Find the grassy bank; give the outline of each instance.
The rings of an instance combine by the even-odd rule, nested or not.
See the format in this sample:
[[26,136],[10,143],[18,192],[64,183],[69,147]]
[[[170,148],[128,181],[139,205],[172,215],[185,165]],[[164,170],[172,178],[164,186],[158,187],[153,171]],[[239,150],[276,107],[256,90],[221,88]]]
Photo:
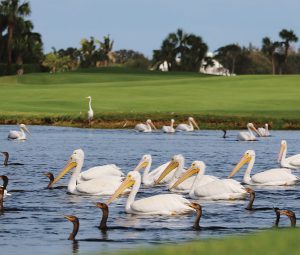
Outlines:
[[227,255],[237,254],[250,255],[254,254],[259,255],[282,255],[286,254],[293,255],[299,254],[300,245],[299,240],[300,233],[299,229],[279,229],[248,236],[227,238],[220,240],[210,240],[193,242],[179,245],[175,245],[161,246],[154,248],[142,249],[131,251],[120,252],[115,254],[128,255],[149,255],[153,254],[160,255],[168,255],[179,254],[184,255],[197,254],[214,255],[218,254]]
[[149,117],[163,124],[172,117],[179,121],[185,120],[187,116],[192,115],[197,118],[202,128],[239,128],[249,121],[262,123],[266,121],[271,122],[273,128],[300,128],[300,102],[298,98],[300,91],[300,76],[249,76],[227,77],[214,77],[191,73],[163,73],[142,71],[140,72],[119,68],[112,69],[86,70],[68,73],[52,74],[44,73],[24,75],[20,77],[0,77],[0,123],[9,124],[20,122],[39,124],[86,126],[87,101],[86,96],[91,95],[93,99],[93,107],[95,114],[94,127],[122,127],[126,119],[128,128],[138,122]]

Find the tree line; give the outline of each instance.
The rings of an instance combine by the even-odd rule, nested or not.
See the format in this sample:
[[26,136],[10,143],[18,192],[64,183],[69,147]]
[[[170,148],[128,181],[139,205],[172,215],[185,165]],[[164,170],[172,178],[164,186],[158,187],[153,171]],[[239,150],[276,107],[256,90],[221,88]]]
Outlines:
[[99,40],[94,37],[87,39],[81,39],[79,48],[71,47],[57,50],[52,47],[52,52],[44,54],[41,34],[35,31],[32,21],[27,19],[31,12],[29,1],[13,0],[2,0],[0,4],[0,68],[6,70],[0,74],[23,74],[25,64],[30,64],[38,66],[39,71],[49,71],[53,73],[63,71],[74,70],[78,68],[104,67],[112,65],[127,66],[127,67],[156,70],[160,68],[161,64],[166,64],[168,71],[180,71],[199,72],[200,68],[206,68],[214,65],[218,60],[230,73],[243,74],[281,74],[300,73],[300,51],[292,48],[292,44],[298,41],[297,35],[291,30],[283,29],[279,32],[278,39],[274,41],[268,37],[263,37],[261,48],[250,45],[246,47],[235,43],[223,46],[214,51],[212,56],[207,57],[208,47],[201,36],[186,32],[181,29],[169,34],[162,42],[160,48],[153,51],[153,55],[151,60],[145,57],[142,53],[132,50],[124,49],[113,51],[114,41],[108,35]]

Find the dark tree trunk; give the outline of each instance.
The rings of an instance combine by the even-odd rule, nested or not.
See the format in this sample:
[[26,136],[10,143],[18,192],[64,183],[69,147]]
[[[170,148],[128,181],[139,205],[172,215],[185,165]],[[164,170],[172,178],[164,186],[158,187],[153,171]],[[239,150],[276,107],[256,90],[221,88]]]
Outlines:
[[12,57],[12,50],[13,34],[14,26],[11,22],[8,26],[8,33],[7,50],[7,55],[8,53],[7,60],[7,74],[11,74]]

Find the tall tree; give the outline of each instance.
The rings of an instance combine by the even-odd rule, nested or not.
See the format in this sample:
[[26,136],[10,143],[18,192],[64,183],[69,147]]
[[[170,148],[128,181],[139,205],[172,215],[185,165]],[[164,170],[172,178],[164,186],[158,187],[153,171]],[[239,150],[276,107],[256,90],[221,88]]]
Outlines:
[[241,53],[242,50],[240,46],[236,44],[228,44],[230,45],[223,46],[216,50],[217,54],[216,53],[215,58],[221,62],[223,66],[230,70],[231,73],[235,73],[235,66],[237,59]]
[[98,40],[95,42],[98,42],[100,45],[100,50],[99,48],[100,53],[102,50],[102,54],[99,55],[105,56],[104,57],[105,65],[106,67],[109,63],[109,62],[113,60],[114,58],[112,54],[112,52],[114,41],[110,39],[110,36],[108,35],[103,37],[103,42],[102,42]]
[[16,24],[19,19],[19,18],[23,18],[27,16],[31,13],[29,2],[22,2],[21,4],[20,0],[4,0],[1,2],[0,9],[0,15],[1,15],[7,19],[7,28],[8,32],[7,47],[7,68],[9,73],[11,70],[12,58],[12,54],[14,35],[14,30],[16,26]]
[[276,74],[276,57],[277,55],[275,51],[279,46],[280,48],[280,42],[276,41],[274,42],[273,43],[269,37],[264,37],[262,40],[262,47],[261,51],[269,58],[272,64],[272,73],[273,75]]

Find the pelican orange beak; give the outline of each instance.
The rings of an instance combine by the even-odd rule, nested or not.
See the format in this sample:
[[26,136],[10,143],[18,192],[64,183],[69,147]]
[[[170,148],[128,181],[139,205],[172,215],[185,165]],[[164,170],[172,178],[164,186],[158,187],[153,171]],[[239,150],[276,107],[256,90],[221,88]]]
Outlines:
[[133,171],[138,171],[142,169],[147,167],[149,163],[150,162],[145,161],[142,159]]
[[157,130],[157,129],[151,120],[150,125],[151,125],[153,129]]
[[165,177],[167,175],[172,171],[179,166],[179,163],[176,161],[172,159],[168,166],[166,168],[161,174],[157,180],[155,180],[155,184],[159,184]]
[[251,128],[249,129],[252,129],[258,136],[262,136],[261,135],[257,129],[256,129],[254,125],[249,127]]
[[132,179],[131,175],[128,175],[124,181],[123,181],[119,187],[115,192],[110,198],[107,203],[107,205],[108,205],[118,198],[119,196],[120,195],[128,188],[134,185],[135,181],[135,180]]
[[200,130],[199,126],[198,125],[193,118],[192,120],[191,120],[194,125],[195,125],[198,130]]
[[285,144],[281,144],[280,152],[279,152],[277,161],[278,161],[279,164],[282,159],[283,153],[286,148],[286,145]]
[[77,165],[77,163],[70,160],[69,160],[66,166],[65,167],[54,180],[50,185],[49,188],[51,187],[57,182],[66,174],[72,169],[76,167]]
[[191,176],[199,172],[201,170],[197,167],[193,166],[191,167],[177,179],[177,181],[168,189],[170,190],[175,188],[184,181]]
[[25,125],[24,127],[22,127],[24,130],[25,131],[30,135],[31,135],[31,133]]
[[238,163],[229,175],[228,178],[230,178],[234,176],[244,164],[249,163],[251,159],[251,156],[247,154],[245,154]]

